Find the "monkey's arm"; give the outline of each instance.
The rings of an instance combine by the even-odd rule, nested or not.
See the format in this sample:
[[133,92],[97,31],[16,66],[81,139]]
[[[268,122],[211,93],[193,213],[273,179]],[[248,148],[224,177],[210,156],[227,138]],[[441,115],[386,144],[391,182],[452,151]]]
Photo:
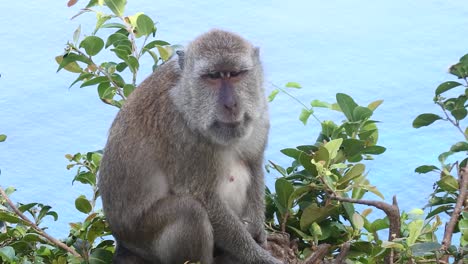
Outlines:
[[248,190],[247,191],[247,200],[250,201],[247,205],[245,215],[243,220],[245,220],[247,225],[247,229],[252,236],[258,244],[262,246],[266,246],[266,233],[264,229],[265,213],[265,201],[264,203],[265,196],[264,173],[262,167],[262,161],[257,161],[248,165],[252,173],[252,180]]
[[215,244],[223,250],[240,259],[242,263],[269,264],[280,264],[281,262],[270,255],[266,250],[259,246],[248,232],[238,217],[218,198],[213,198],[206,204],[209,217],[213,228]]

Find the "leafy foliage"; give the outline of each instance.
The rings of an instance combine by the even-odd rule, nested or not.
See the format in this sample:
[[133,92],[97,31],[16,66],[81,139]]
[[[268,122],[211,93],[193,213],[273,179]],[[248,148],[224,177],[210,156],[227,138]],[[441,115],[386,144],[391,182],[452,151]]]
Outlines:
[[[305,126],[311,117],[320,124],[321,130],[315,142],[306,142],[302,145],[281,150],[283,154],[291,158],[291,163],[284,167],[272,161],[265,167],[279,176],[273,190],[266,189],[266,224],[271,232],[288,232],[297,244],[298,258],[304,259],[314,254],[319,245],[330,244],[324,257],[330,259],[341,257],[348,263],[448,263],[449,258],[455,262],[466,260],[468,251],[467,174],[468,129],[461,126],[467,115],[468,77],[468,54],[449,69],[459,80],[443,82],[435,90],[434,103],[440,107],[441,114],[423,113],[414,119],[413,126],[417,128],[431,125],[436,121],[450,124],[463,135],[445,152],[439,155],[440,164],[419,166],[415,171],[422,174],[437,173],[440,177],[434,184],[434,190],[425,208],[400,213],[394,197],[394,204],[387,204],[377,187],[371,184],[366,166],[376,155],[384,154],[386,148],[378,144],[379,133],[378,122],[371,117],[383,101],[377,100],[361,106],[349,94],[337,93],[335,102],[329,103],[314,99],[307,105],[288,92],[303,88],[298,82],[288,82],[284,88],[276,87],[268,98],[271,102],[282,92],[303,106],[298,118]],[[173,55],[178,46],[155,38],[157,29],[153,20],[143,13],[125,16],[126,0],[90,0],[75,17],[85,13],[96,14],[96,24],[89,34],[83,34],[80,26],[75,30],[72,41],[67,43],[64,53],[55,58],[59,71],[63,69],[78,76],[71,86],[79,83],[81,87],[96,87],[99,98],[106,103],[120,108],[136,87],[141,57],[150,55],[153,60],[153,70]],[[66,168],[77,170],[73,182],[87,185],[92,189],[91,196],[81,195],[75,199],[75,207],[82,217],[81,221],[71,223],[68,236],[60,241],[48,236],[42,223],[46,217],[57,221],[58,215],[50,206],[36,202],[14,205],[8,197],[14,192],[14,188],[0,189],[0,258],[2,263],[110,263],[115,249],[115,245],[101,209],[96,206],[99,199],[97,180],[102,150],[65,156],[69,163]],[[343,113],[344,121],[320,120],[313,111],[317,107],[324,108]],[[443,224],[440,214],[450,217],[442,240],[435,235]],[[460,233],[460,243],[451,245],[452,233]],[[97,62],[103,52],[114,59],[108,61]],[[375,209],[385,211],[386,217],[373,213]],[[68,6],[74,6],[78,0],[69,0]],[[0,143],[7,139],[6,135],[0,134]],[[382,232],[388,232],[388,238],[382,238]],[[369,196],[376,200],[363,200]],[[455,156],[463,159],[453,161]]]

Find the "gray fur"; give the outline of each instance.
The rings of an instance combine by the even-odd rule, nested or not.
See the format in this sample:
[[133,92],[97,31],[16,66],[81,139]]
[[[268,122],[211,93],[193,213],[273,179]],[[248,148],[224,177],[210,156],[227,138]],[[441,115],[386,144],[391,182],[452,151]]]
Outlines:
[[[262,166],[269,125],[267,107],[263,87],[263,75],[258,49],[236,34],[219,30],[212,30],[191,42],[178,61],[173,60],[161,66],[134,91],[113,122],[100,168],[99,186],[105,213],[118,245],[113,263],[182,263],[187,260],[200,261],[204,264],[228,263],[280,264],[263,247],[266,242],[264,227],[264,179]],[[211,84],[218,82],[203,78],[204,74],[215,71],[242,73],[237,79],[230,79],[225,87],[235,102],[235,107],[225,108],[220,102],[219,91]],[[220,190],[229,190],[233,185],[237,194],[233,195]],[[215,250],[222,253],[213,256]]]

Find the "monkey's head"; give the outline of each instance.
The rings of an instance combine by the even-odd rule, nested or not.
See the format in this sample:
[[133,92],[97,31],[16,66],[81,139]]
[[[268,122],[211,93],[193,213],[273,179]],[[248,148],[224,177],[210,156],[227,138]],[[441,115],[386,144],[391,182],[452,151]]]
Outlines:
[[258,118],[266,118],[266,102],[263,89],[263,72],[259,57],[259,50],[241,37],[232,33],[220,30],[213,30],[202,35],[189,44],[185,52],[178,52],[181,71],[181,79],[171,92],[171,96],[176,106],[184,115],[191,129],[196,130],[216,144],[227,145],[237,142],[241,139],[246,137],[253,131],[253,125]]

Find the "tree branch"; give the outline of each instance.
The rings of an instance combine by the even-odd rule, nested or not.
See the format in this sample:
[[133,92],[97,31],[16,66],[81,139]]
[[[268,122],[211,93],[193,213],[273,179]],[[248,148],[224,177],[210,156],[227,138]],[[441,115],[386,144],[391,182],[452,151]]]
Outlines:
[[[456,202],[455,207],[450,218],[450,219],[445,228],[444,236],[442,242],[442,250],[447,250],[451,245],[452,237],[456,224],[458,223],[459,217],[462,211],[465,200],[467,198],[468,176],[468,167],[466,167],[459,169],[457,165],[458,176],[459,178],[459,194]],[[449,255],[445,255],[442,259],[448,263]]]
[[400,237],[400,229],[401,225],[400,220],[400,215],[399,208],[397,202],[396,196],[393,196],[393,204],[390,204],[380,201],[369,200],[355,199],[337,196],[333,194],[330,197],[331,199],[343,202],[347,202],[351,203],[367,205],[375,207],[385,212],[389,219],[390,223],[389,233],[388,240],[391,241],[396,238]]
[[17,215],[29,226],[34,229],[37,233],[45,238],[51,243],[59,247],[77,257],[80,257],[80,254],[79,254],[72,248],[68,246],[62,242],[56,239],[48,234],[40,228],[34,223],[25,216],[14,204],[9,198],[3,189],[0,186],[0,194],[6,201],[10,207],[14,212]]

